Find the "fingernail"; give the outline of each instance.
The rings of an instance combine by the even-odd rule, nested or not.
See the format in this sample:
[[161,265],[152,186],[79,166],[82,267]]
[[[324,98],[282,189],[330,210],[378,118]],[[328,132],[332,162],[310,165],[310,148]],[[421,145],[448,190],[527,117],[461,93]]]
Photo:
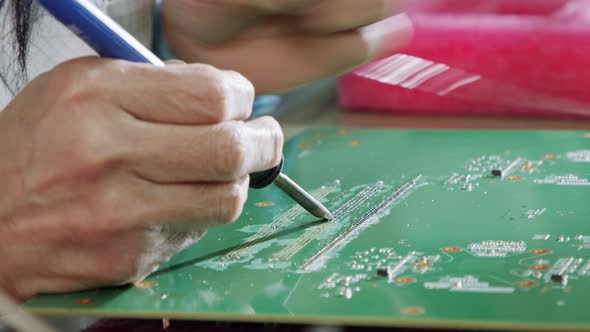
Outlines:
[[361,29],[361,33],[368,46],[370,58],[376,58],[391,54],[398,51],[409,43],[413,36],[413,25],[410,18],[405,14],[399,14],[365,27]]

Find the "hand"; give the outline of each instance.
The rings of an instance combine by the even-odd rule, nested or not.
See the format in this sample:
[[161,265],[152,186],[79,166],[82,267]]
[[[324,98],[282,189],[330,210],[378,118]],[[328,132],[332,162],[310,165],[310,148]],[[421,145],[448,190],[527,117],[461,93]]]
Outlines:
[[94,58],[83,58],[64,64],[32,81],[0,115],[0,180],[2,184],[0,199],[0,286],[21,300],[42,292],[65,292],[107,285],[118,285],[141,278],[154,271],[158,265],[202,236],[206,228],[232,222],[239,216],[246,198],[250,173],[271,168],[280,162],[283,139],[279,125],[271,117],[244,123],[249,116],[254,95],[251,83],[237,73],[221,71],[205,65],[172,65],[163,67]]
[[391,16],[403,6],[400,0],[170,0],[164,2],[163,19],[167,40],[176,57],[189,61],[206,62],[221,68],[237,70],[253,82],[259,92],[282,90],[310,81],[337,74],[374,58],[389,54],[399,49],[409,41],[412,33],[411,23],[405,15]]

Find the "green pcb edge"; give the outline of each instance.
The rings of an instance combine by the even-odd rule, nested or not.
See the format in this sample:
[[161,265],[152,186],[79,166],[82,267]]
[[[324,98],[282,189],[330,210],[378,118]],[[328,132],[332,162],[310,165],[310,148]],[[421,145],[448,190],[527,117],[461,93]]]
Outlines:
[[24,305],[27,310],[39,314],[113,317],[336,324],[403,327],[407,326],[509,330],[590,330],[590,223],[590,134],[583,132],[513,131],[442,131],[322,129],[307,131],[289,141],[285,150],[285,173],[322,200],[339,217],[333,222],[316,221],[275,187],[251,192],[242,217],[234,224],[210,230],[204,239],[175,257],[141,285],[66,294],[37,296]]

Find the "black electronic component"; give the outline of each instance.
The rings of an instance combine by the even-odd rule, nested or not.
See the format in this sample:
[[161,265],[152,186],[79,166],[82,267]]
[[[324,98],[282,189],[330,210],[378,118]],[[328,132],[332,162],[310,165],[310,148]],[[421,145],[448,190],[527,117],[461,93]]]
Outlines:
[[491,174],[494,176],[502,176],[503,174],[502,170],[496,169],[495,169],[491,171]]
[[556,274],[552,274],[551,277],[551,281],[557,283],[563,283],[564,280],[564,276],[562,275]]
[[377,269],[377,275],[383,277],[388,277],[389,275],[389,270],[386,268],[381,268]]

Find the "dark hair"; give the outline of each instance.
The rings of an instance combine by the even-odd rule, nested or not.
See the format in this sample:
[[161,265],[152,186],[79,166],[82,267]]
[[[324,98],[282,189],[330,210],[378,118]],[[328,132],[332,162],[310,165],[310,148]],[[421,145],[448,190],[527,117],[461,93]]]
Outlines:
[[[17,63],[21,75],[13,82],[9,82],[4,74],[0,72],[0,79],[7,87],[11,92],[15,93],[20,87],[22,81],[26,79],[26,65],[30,34],[36,12],[35,0],[0,0],[0,11],[7,6],[6,15],[0,18],[5,22],[0,22],[2,24],[13,24],[8,30],[9,34],[0,37],[0,39],[5,38],[12,38],[13,44],[13,50],[16,54],[14,59]],[[8,51],[1,56],[9,56]]]

